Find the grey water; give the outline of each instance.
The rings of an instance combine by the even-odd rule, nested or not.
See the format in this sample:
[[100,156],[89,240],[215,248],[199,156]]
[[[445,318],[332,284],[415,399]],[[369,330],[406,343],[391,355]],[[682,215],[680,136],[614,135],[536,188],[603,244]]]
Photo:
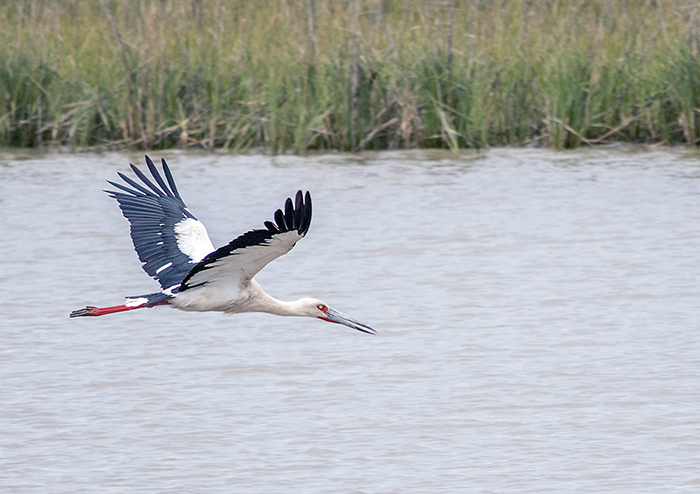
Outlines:
[[123,303],[123,297],[153,292],[158,286],[141,270],[117,204],[100,190],[144,156],[137,153],[74,154],[3,151],[0,160],[0,493],[556,493],[700,492],[700,156],[690,150],[619,148],[564,152],[528,149],[505,149],[457,155],[423,151],[276,157],[183,152],[150,153],[168,160],[189,209],[206,225],[215,247],[268,220],[298,188],[312,191],[314,216],[309,234],[287,255],[266,267],[256,278],[270,295],[287,301],[310,295],[379,330],[376,337],[317,320],[257,314],[184,313],[163,306],[95,318],[68,319],[70,311],[86,305],[109,306]]

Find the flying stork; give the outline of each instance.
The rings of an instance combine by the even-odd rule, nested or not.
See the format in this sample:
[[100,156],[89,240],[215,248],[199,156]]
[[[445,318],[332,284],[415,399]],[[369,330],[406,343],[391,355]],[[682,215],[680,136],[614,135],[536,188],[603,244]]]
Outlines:
[[284,302],[269,296],[253,278],[267,264],[290,251],[308,232],[312,214],[312,204],[309,192],[298,191],[294,202],[288,197],[283,210],[279,208],[274,214],[274,221],[264,221],[265,229],[251,230],[218,249],[214,249],[205,227],[189,210],[180,196],[167,163],[162,159],[162,167],[167,184],[150,158],[145,156],[146,164],[157,186],[134,164],[129,165],[142,184],[121,173],[117,174],[128,186],[108,181],[116,190],[104,190],[117,201],[120,208],[129,222],[132,241],[144,271],[161,285],[161,292],[127,298],[124,305],[101,308],[90,306],[72,312],[69,317],[97,316],[147,307],[167,305],[186,311],[219,311],[227,313],[265,312],[282,316],[306,316],[340,324],[370,334],[376,334],[375,330],[313,298],[303,298],[294,302]]

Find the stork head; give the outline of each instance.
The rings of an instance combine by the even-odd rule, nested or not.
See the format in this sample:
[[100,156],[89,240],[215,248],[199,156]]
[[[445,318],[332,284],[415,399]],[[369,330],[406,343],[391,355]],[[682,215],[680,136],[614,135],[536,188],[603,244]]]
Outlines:
[[326,321],[344,325],[357,330],[370,334],[376,334],[376,331],[372,328],[336,310],[331,308],[323,302],[316,299],[308,298],[300,300],[302,301],[309,317],[315,317]]

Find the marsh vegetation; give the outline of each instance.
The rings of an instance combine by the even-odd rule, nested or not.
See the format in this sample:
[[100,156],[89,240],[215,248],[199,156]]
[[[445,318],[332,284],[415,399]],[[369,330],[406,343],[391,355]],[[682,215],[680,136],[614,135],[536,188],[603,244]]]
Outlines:
[[406,1],[241,0],[233,2],[218,0],[24,0],[0,5],[0,145],[29,147],[51,145],[153,148],[222,147],[240,152],[254,146],[273,152],[304,152],[311,149],[356,150],[424,147],[469,148],[537,143],[560,149],[613,141],[697,144],[700,140],[700,65],[698,57],[700,5],[684,0],[607,1],[545,0],[491,2],[482,0]]

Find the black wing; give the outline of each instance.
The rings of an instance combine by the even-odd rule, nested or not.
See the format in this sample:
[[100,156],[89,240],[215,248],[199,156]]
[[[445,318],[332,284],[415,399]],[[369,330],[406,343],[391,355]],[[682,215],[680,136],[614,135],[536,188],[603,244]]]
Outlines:
[[156,185],[140,170],[132,164],[130,166],[143,185],[119,172],[119,177],[131,187],[109,181],[110,184],[123,192],[105,190],[109,195],[117,200],[124,216],[129,220],[132,242],[145,272],[158,281],[164,290],[177,288],[193,266],[214,250],[205,227],[187,208],[178,191],[167,163],[162,159],[162,166],[167,182],[165,182],[150,158],[146,155],[145,160]]
[[304,195],[298,190],[294,204],[290,198],[286,200],[284,212],[279,208],[274,214],[275,222],[265,221],[266,229],[250,231],[238,237],[226,245],[209,254],[196,264],[182,282],[179,292],[206,284],[240,287],[247,283],[268,263],[290,251],[299,239],[304,237],[309,230],[312,214],[312,204],[309,192]]

